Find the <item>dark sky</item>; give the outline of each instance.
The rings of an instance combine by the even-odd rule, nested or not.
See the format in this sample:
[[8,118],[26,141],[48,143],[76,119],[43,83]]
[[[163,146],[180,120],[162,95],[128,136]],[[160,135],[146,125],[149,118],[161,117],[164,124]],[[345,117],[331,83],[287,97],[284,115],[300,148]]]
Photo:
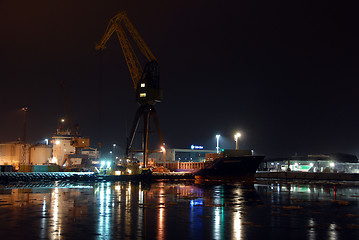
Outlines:
[[289,156],[295,153],[308,154],[341,152],[359,155],[359,115],[358,110],[359,68],[358,3],[347,1],[270,1],[183,0],[178,2],[159,0],[144,1],[44,0],[32,1],[0,0],[0,75],[1,81],[0,108],[0,142],[12,141],[22,136],[23,114],[20,109],[24,106],[29,106],[27,138],[34,143],[50,137],[56,130],[59,119],[65,115],[59,82],[64,80],[75,122],[80,124],[83,135],[91,138],[92,147],[96,147],[99,140],[103,141],[103,148],[106,153],[115,142],[123,150],[137,107],[131,79],[118,40],[113,36],[107,44],[107,49],[101,54],[95,50],[95,44],[101,39],[110,18],[122,10],[126,10],[132,22],[159,61],[161,70],[161,84],[164,94],[163,102],[156,106],[166,144],[169,148],[189,148],[191,144],[202,145],[207,149],[216,149],[215,134],[221,134],[221,147],[234,149],[233,133],[241,131],[240,147],[253,149],[269,157]]

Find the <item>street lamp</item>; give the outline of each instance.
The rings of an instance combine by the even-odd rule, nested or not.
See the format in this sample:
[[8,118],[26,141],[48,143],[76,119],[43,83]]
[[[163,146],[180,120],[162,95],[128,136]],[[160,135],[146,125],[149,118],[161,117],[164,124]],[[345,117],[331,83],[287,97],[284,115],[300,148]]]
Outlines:
[[163,146],[161,146],[161,150],[163,153],[163,167],[166,168],[166,148]]
[[115,147],[116,149],[116,144],[113,144],[113,160],[115,161],[116,156]]
[[25,144],[26,142],[26,114],[28,110],[28,107],[24,107],[21,109],[24,113],[23,128],[23,139],[22,139]]
[[216,135],[217,142],[216,151],[217,149],[217,154],[219,154],[219,148],[220,150],[219,145],[219,141],[220,135]]
[[242,136],[241,135],[238,131],[234,136],[234,139],[236,143],[236,150],[238,150],[238,138]]
[[23,126],[23,137],[22,142],[23,140],[22,153],[22,161],[21,159],[22,164],[25,164],[26,162],[26,116],[28,109],[28,107],[24,107],[21,109],[24,113]]

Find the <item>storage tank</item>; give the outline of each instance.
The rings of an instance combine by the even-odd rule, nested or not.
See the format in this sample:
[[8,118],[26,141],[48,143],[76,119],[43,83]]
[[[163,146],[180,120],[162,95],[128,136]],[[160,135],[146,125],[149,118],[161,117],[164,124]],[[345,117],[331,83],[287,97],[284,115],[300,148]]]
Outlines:
[[35,145],[30,148],[30,164],[35,165],[40,165],[48,163],[48,161],[51,156],[52,152],[52,148],[47,145]]

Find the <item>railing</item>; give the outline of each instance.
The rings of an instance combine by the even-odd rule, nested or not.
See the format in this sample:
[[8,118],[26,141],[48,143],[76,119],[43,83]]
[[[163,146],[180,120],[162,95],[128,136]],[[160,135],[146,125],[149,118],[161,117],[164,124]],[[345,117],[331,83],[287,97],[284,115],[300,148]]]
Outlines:
[[160,167],[162,166],[170,170],[170,171],[174,171],[178,169],[191,170],[203,169],[204,168],[208,166],[211,162],[207,161],[208,162],[167,162],[165,165],[165,167],[163,163],[154,162],[156,163],[154,164],[156,167]]

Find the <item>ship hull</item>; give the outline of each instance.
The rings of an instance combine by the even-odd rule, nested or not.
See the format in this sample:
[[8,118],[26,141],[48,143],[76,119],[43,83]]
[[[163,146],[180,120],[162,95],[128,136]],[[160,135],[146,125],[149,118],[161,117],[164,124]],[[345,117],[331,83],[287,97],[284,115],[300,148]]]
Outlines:
[[194,173],[196,179],[254,179],[254,176],[259,165],[263,160],[265,156],[240,156],[238,157],[225,157],[216,159],[211,165]]

